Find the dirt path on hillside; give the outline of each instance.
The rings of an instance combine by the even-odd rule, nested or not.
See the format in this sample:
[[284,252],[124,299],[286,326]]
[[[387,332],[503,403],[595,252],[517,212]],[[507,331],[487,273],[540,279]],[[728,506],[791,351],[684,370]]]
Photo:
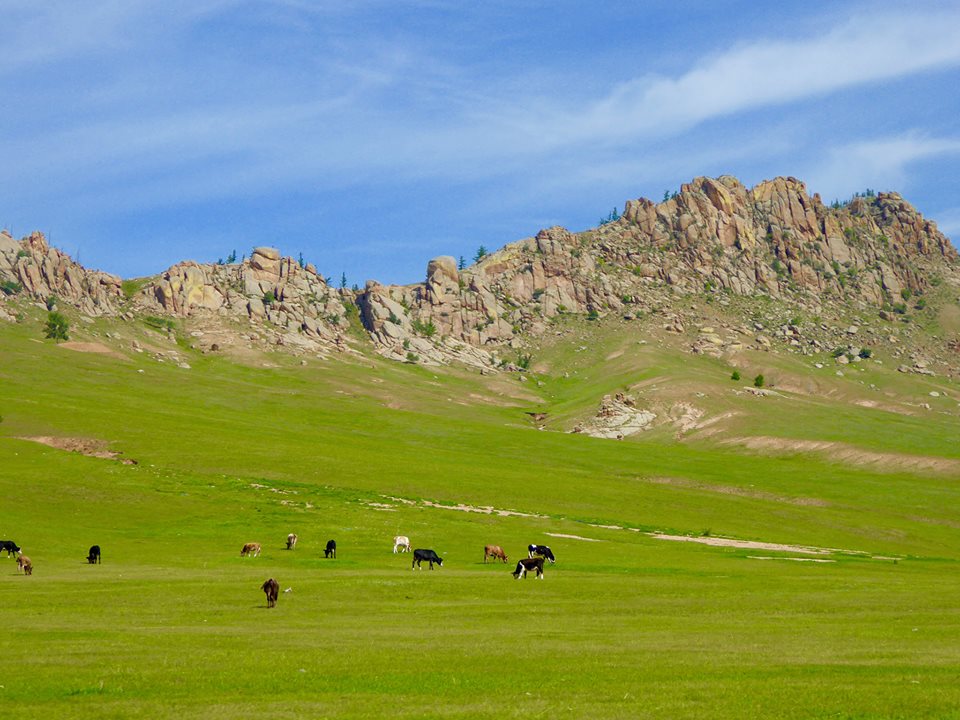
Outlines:
[[720,547],[730,547],[744,549],[776,551],[818,555],[830,554],[830,550],[814,547],[732,539],[707,536],[687,536],[671,535],[663,533],[650,533],[650,536],[656,539],[680,542],[688,542]]
[[887,453],[868,450],[844,443],[831,441],[802,440],[760,436],[748,436],[731,438],[720,442],[721,445],[739,445],[755,451],[774,453],[806,452],[825,454],[828,459],[856,465],[868,465],[880,470],[898,471],[903,470],[919,472],[948,473],[960,473],[960,461],[954,459],[898,453]]
[[820,498],[783,496],[764,491],[732,486],[713,485],[681,478],[656,477],[639,478],[640,481],[659,485],[665,485],[693,490],[747,498],[805,507],[828,507],[830,503]]

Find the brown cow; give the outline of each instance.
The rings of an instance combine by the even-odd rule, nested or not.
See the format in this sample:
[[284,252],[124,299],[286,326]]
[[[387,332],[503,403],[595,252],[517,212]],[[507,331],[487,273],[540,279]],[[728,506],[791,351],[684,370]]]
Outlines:
[[499,559],[504,563],[508,562],[508,558],[506,554],[500,546],[492,545],[486,545],[484,551],[484,563],[486,563],[488,557],[492,557],[495,559]]
[[250,556],[259,556],[261,551],[261,545],[258,543],[247,543],[243,545],[241,552],[241,557]]
[[17,559],[18,572],[22,572],[26,575],[32,575],[32,563],[29,557],[21,554]]
[[272,578],[270,578],[264,582],[261,588],[266,593],[267,607],[271,608],[275,607],[278,599],[279,591],[279,582]]
[[287,538],[287,543],[286,548],[289,550],[293,549],[296,545],[298,540],[298,536],[294,533],[290,533]]

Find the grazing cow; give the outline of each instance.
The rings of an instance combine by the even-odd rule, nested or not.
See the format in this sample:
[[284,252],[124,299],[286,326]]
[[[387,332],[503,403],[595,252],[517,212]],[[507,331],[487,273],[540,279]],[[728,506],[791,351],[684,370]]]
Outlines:
[[512,573],[516,579],[525,578],[526,574],[529,570],[535,570],[537,579],[543,579],[544,575],[544,557],[539,555],[532,558],[520,559],[517,564],[515,571]]
[[406,536],[395,536],[393,550],[395,554],[399,552],[410,552],[411,548],[410,539]]
[[549,560],[551,564],[555,563],[555,557],[549,546],[530,544],[528,547],[528,557],[533,558],[538,555],[542,556]]
[[325,558],[331,558],[336,559],[336,541],[331,539],[327,543],[324,551],[325,555]]
[[94,545],[89,548],[87,559],[88,564],[97,564],[101,563],[101,550],[99,545]]
[[508,557],[500,546],[492,545],[486,545],[484,551],[484,563],[486,563],[488,557],[492,557],[495,559],[499,559],[504,563],[508,562]]
[[286,549],[290,550],[294,549],[296,545],[298,540],[298,536],[294,533],[290,533],[287,538]]
[[272,578],[270,578],[264,582],[261,588],[265,593],[267,601],[267,607],[272,608],[276,606],[279,594],[279,582]]
[[7,552],[7,556],[8,558],[15,554],[19,554],[21,552],[21,548],[14,541],[6,540],[2,540],[0,543],[0,552],[5,551]]
[[247,543],[243,545],[241,552],[241,557],[250,556],[256,557],[260,555],[261,549],[261,545],[258,543]]
[[443,561],[432,549],[417,549],[413,551],[413,559],[411,569],[413,569],[415,565],[418,570],[423,568],[419,565],[423,561],[428,561],[432,571],[435,562],[440,567],[442,567]]
[[21,554],[17,559],[18,572],[22,572],[26,575],[32,575],[32,571],[33,567],[30,558]]

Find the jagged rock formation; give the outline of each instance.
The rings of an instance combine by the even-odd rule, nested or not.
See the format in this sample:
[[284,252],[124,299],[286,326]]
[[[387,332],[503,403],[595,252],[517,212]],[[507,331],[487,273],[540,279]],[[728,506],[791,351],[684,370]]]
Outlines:
[[[793,178],[778,178],[747,190],[736,178],[725,176],[717,179],[699,178],[683,186],[678,194],[658,204],[645,199],[627,202],[622,218],[586,232],[572,233],[557,226],[510,245],[459,273],[452,258],[430,260],[425,283],[407,286],[383,286],[371,282],[360,297],[365,323],[385,355],[397,354],[400,346],[426,334],[484,349],[513,344],[520,333],[539,335],[548,319],[566,312],[602,315],[614,310],[630,313],[665,303],[667,290],[686,293],[727,292],[736,295],[763,294],[820,307],[825,298],[876,305],[899,302],[901,290],[924,291],[936,271],[958,272],[957,253],[946,237],[895,192],[856,198],[842,207],[826,207],[817,195],[809,196],[803,183]],[[715,337],[706,337],[700,348],[720,344]]]
[[58,249],[50,247],[42,233],[36,232],[16,242],[7,231],[1,231],[0,236],[0,280],[16,283],[31,296],[41,299],[46,299],[53,296],[74,305],[87,315],[94,316],[116,314],[123,296],[120,278],[104,272],[87,270]]
[[344,344],[343,332],[348,325],[346,308],[338,292],[330,288],[312,264],[302,267],[294,258],[284,257],[275,248],[259,247],[254,250],[249,260],[230,265],[200,264],[190,261],[175,265],[142,289],[138,299],[141,306],[183,317],[201,314],[214,314],[242,319],[272,328],[278,344],[311,348],[317,344]]
[[[544,333],[555,316],[573,312],[598,317],[617,312],[625,319],[656,311],[662,313],[667,331],[684,334],[686,318],[676,310],[676,295],[707,293],[726,303],[729,297],[763,294],[816,313],[832,305],[891,315],[903,292],[921,293],[936,278],[960,285],[959,257],[947,238],[895,192],[856,198],[844,205],[829,208],[794,178],[777,178],[750,189],[728,175],[717,179],[698,178],[658,204],[644,199],[627,201],[622,218],[576,234],[556,226],[511,244],[462,270],[451,256],[430,260],[424,283],[389,286],[370,281],[361,292],[333,291],[312,265],[302,266],[271,248],[256,248],[249,260],[231,266],[180,262],[126,298],[119,277],[83,269],[36,234],[17,242],[8,234],[0,234],[0,280],[16,281],[28,295],[42,299],[54,294],[89,315],[147,312],[194,318],[227,318],[251,324],[275,344],[309,348],[334,344],[343,348],[348,313],[359,307],[360,319],[379,353],[393,359],[431,364],[455,361],[482,368],[509,367],[528,341]],[[764,329],[752,342],[768,348],[771,341],[763,327],[703,327],[690,350],[713,355],[738,350],[746,337]],[[796,326],[781,319],[773,337],[794,346],[809,342],[813,352],[832,347],[836,334],[829,325],[820,325],[821,337],[800,337]]]

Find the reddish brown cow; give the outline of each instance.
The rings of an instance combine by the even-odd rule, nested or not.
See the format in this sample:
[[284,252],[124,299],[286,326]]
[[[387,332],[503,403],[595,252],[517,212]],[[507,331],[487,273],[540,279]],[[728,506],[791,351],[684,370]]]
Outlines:
[[492,545],[486,545],[484,549],[484,563],[486,563],[489,556],[495,559],[499,559],[504,563],[508,562],[508,558],[506,554],[500,546]]
[[19,555],[17,559],[18,571],[22,571],[26,575],[32,575],[32,563],[29,557],[23,555]]
[[250,556],[259,556],[261,551],[261,545],[258,543],[247,543],[243,545],[241,552],[241,557]]
[[261,588],[266,593],[267,605],[268,608],[272,608],[276,606],[279,594],[279,582],[272,578],[270,578],[264,582]]

